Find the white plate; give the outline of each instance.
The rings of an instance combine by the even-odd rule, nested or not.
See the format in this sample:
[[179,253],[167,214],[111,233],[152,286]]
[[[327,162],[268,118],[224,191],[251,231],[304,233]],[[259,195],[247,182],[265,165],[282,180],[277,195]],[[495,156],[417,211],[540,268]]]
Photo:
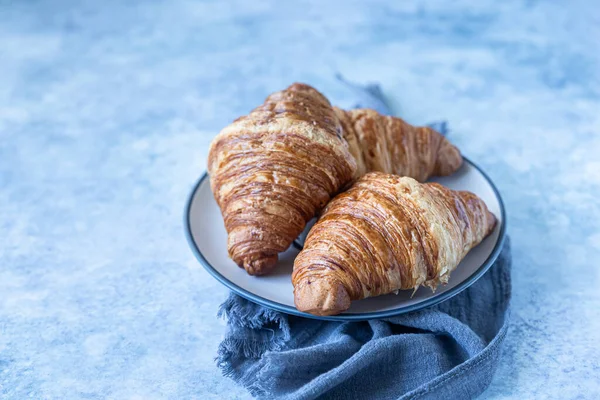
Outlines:
[[338,316],[320,317],[298,311],[294,306],[291,278],[293,262],[298,250],[293,246],[279,256],[279,264],[272,274],[260,277],[250,276],[227,256],[227,236],[220,210],[214,199],[207,174],[201,177],[189,197],[184,216],[184,223],[188,241],[195,255],[211,275],[235,292],[252,301],[283,312],[312,318],[332,320],[361,320],[388,317],[420,309],[443,301],[459,293],[480,278],[494,262],[500,252],[505,234],[505,210],[499,193],[487,175],[469,160],[465,159],[463,166],[453,176],[431,179],[455,190],[469,190],[484,200],[490,210],[497,218],[498,222],[494,232],[468,254],[452,274],[447,285],[439,287],[434,294],[428,287],[420,287],[413,296],[411,291],[402,291],[397,295],[391,294],[353,302],[351,308]]

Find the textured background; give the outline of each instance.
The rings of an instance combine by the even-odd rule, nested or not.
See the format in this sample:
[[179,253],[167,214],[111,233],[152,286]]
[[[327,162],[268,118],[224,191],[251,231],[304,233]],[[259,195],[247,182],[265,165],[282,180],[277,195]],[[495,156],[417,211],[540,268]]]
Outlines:
[[248,394],[220,375],[212,361],[225,325],[214,316],[227,291],[203,270],[187,247],[182,230],[182,209],[191,186],[204,169],[208,143],[221,127],[261,102],[268,93],[300,80],[313,84],[344,106],[345,92],[333,77],[336,71],[357,82],[379,81],[400,115],[415,124],[445,118],[451,122],[451,140],[490,174],[503,194],[509,214],[508,226],[514,249],[513,317],[502,364],[484,398],[598,398],[600,391],[600,272],[600,40],[600,8],[596,2],[493,1],[424,1],[418,5],[401,2],[280,2],[139,2],[0,1],[0,398],[202,399],[247,398]]

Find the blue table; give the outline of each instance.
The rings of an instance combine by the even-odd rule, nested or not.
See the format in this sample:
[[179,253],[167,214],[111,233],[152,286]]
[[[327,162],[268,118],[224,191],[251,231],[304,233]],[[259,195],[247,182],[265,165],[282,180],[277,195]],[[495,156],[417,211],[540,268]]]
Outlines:
[[401,2],[297,2],[193,2],[179,0],[149,3],[52,1],[0,2],[0,397],[10,399],[117,399],[250,398],[247,393],[219,374],[213,359],[225,325],[214,316],[227,291],[203,270],[187,247],[182,228],[182,212],[189,189],[205,168],[208,143],[220,128],[260,103],[267,94],[298,80],[313,84],[341,106],[349,105],[346,91],[334,78],[336,71],[357,82],[379,81],[400,116],[415,124],[441,119],[450,120],[451,140],[490,174],[502,192],[509,213],[508,226],[514,249],[514,289],[512,323],[502,363],[484,398],[598,398],[600,391],[600,276],[598,268],[600,254],[600,8],[591,1],[574,1],[566,8],[556,3],[479,1],[437,2],[418,5]]

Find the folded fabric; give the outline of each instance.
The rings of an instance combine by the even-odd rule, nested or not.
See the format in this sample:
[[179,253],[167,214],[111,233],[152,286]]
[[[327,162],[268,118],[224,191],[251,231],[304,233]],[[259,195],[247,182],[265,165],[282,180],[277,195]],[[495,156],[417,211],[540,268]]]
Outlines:
[[[358,322],[331,322],[289,315],[263,307],[232,293],[219,310],[219,315],[227,318],[227,332],[218,350],[217,364],[225,375],[247,388],[253,396],[265,398],[288,399],[417,399],[466,399],[476,397],[489,385],[501,353],[501,346],[507,331],[511,285],[510,277],[511,259],[508,237],[500,255],[488,272],[470,287],[456,296],[438,305],[419,311],[383,320],[373,320]],[[378,86],[370,86],[362,91],[361,105],[369,104],[380,112],[390,112]],[[445,133],[446,127],[443,123],[435,128]],[[356,90],[356,85],[342,81]]]

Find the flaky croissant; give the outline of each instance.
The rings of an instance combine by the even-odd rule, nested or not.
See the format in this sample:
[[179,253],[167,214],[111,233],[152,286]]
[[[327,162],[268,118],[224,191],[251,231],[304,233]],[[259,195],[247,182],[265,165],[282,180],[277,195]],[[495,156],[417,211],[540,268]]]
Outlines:
[[449,175],[456,171],[462,164],[462,158],[458,149],[454,146],[443,136],[429,127],[417,127],[409,124],[399,118],[382,115],[373,110],[367,109],[358,109],[347,111],[335,107],[336,114],[342,125],[344,137],[349,144],[351,152],[357,163],[357,167],[354,178],[357,179],[368,172],[377,171],[403,176],[409,176],[421,182],[425,181],[432,176],[444,176]]
[[270,95],[263,104],[255,109],[249,115],[240,118],[220,132],[211,145],[208,158],[208,168],[213,193],[223,215],[228,237],[228,249],[230,257],[250,274],[259,275],[266,273],[273,268],[277,261],[279,252],[285,251],[304,228],[306,224],[330,199],[344,185],[351,180],[356,168],[356,163],[349,151],[333,108],[324,96],[308,85],[295,84],[284,90]]
[[464,191],[453,191],[435,183],[420,184],[412,178],[374,172],[364,176],[347,191],[334,198],[327,206],[307,237],[304,247],[295,260],[292,278],[296,308],[317,315],[333,315],[347,310],[353,300],[390,293],[400,289],[413,289],[425,284],[433,289],[440,283],[447,283],[450,274],[470,250],[492,232],[497,221],[482,200],[472,193]]
[[374,170],[411,176],[422,181],[433,175],[449,175],[463,163],[460,154],[443,136],[431,129],[413,127],[400,119],[383,116],[372,110],[358,110],[347,112],[333,107],[325,97],[312,87],[302,84],[294,84],[285,90],[270,95],[262,105],[222,130],[211,144],[208,160],[208,170],[214,195],[223,215],[228,236],[228,249],[230,257],[251,275],[267,274],[274,266],[278,258],[277,254],[285,250],[305,227],[307,221],[314,217],[339,190],[367,172]]

